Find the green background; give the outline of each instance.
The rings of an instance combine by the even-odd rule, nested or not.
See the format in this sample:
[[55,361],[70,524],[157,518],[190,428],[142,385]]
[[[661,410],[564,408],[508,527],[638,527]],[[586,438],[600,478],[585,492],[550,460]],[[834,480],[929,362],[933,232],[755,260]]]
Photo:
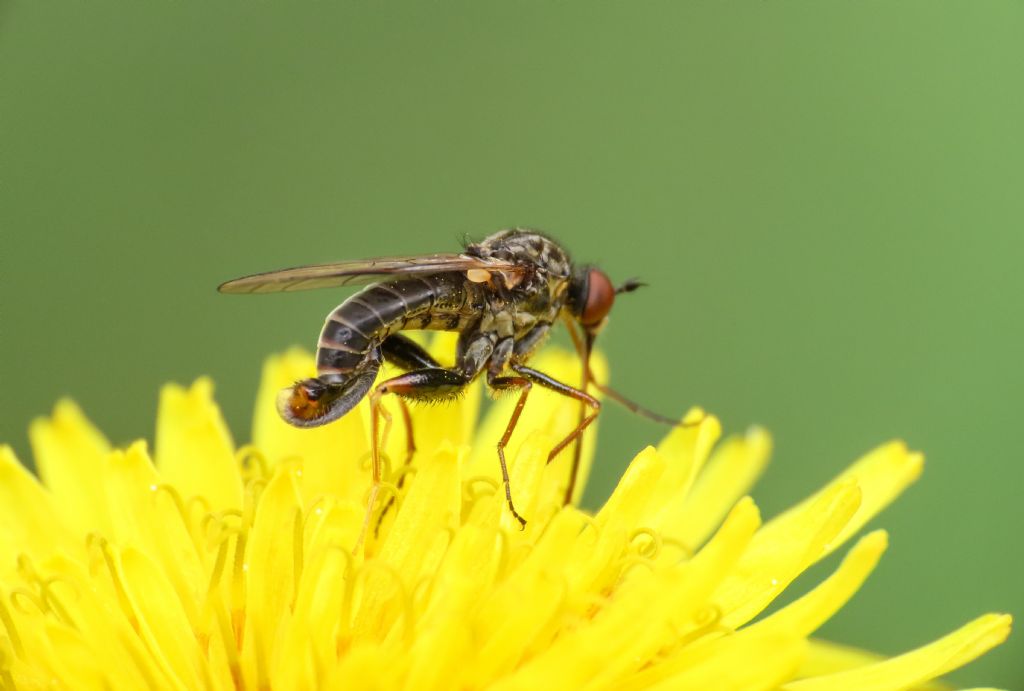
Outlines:
[[[899,436],[928,455],[925,477],[876,522],[891,531],[891,549],[860,594],[821,633],[830,638],[892,654],[926,642],[987,610],[1024,614],[1024,471],[1020,439],[1024,200],[1024,4],[1009,1],[493,3],[148,2],[5,2],[0,5],[0,377],[0,436],[27,458],[26,424],[68,393],[118,442],[151,435],[158,386],[210,373],[233,430],[245,439],[261,359],[295,342],[312,347],[324,316],[344,295],[327,292],[244,298],[219,296],[213,286],[235,275],[313,261],[456,249],[463,234],[479,237],[510,224],[546,228],[582,260],[598,262],[615,280],[641,275],[651,287],[622,299],[602,340],[619,387],[661,411],[678,412],[697,403],[720,415],[728,431],[761,422],[774,432],[777,453],[755,496],[767,516],[805,496],[874,444]],[[632,454],[663,431],[618,409],[606,410],[589,506],[604,498]],[[1018,632],[1003,648],[951,677],[959,683],[1024,687],[1024,640]]]

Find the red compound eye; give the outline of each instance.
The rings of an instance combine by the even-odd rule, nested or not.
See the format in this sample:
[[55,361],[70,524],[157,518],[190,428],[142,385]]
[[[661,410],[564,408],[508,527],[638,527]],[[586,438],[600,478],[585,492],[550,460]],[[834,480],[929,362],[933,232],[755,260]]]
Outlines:
[[613,304],[615,296],[615,289],[607,275],[597,269],[590,269],[588,279],[588,292],[584,308],[580,318],[581,324],[586,327],[597,326],[608,314]]

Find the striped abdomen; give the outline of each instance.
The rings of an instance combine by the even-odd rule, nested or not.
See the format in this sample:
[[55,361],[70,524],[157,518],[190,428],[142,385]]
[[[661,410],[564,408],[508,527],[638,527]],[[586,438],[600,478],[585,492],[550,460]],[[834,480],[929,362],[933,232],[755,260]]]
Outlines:
[[439,274],[431,276],[394,281],[372,285],[349,298],[328,316],[318,341],[317,360],[318,375],[326,382],[346,380],[366,362],[375,348],[388,336],[402,329],[428,329],[461,331],[478,318],[484,306],[482,292],[461,274]]
[[479,320],[485,305],[483,290],[459,272],[406,279],[372,285],[348,299],[328,316],[320,336],[317,352],[318,377],[299,381],[278,396],[278,410],[285,421],[299,427],[313,427],[326,424],[343,416],[355,407],[371,388],[381,365],[380,344],[390,335],[402,329],[432,329],[460,331]]

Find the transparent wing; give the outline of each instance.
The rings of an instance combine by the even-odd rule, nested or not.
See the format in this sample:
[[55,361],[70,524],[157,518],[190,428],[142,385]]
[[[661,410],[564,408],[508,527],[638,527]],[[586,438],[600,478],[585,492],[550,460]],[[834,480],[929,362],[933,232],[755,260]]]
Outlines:
[[525,267],[507,261],[484,259],[461,254],[433,254],[407,257],[391,257],[303,266],[250,275],[225,282],[217,288],[222,293],[242,294],[296,291],[335,287],[364,285],[396,276],[410,276],[473,270],[492,271],[515,275],[525,271]]

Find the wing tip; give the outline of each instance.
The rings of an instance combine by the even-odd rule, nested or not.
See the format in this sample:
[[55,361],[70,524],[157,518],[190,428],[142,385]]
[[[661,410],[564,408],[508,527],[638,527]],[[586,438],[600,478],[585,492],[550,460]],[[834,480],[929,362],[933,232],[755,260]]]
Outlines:
[[250,292],[240,289],[243,288],[239,279],[234,279],[232,280],[226,281],[219,284],[216,289],[218,293],[225,294],[237,294],[246,292]]

